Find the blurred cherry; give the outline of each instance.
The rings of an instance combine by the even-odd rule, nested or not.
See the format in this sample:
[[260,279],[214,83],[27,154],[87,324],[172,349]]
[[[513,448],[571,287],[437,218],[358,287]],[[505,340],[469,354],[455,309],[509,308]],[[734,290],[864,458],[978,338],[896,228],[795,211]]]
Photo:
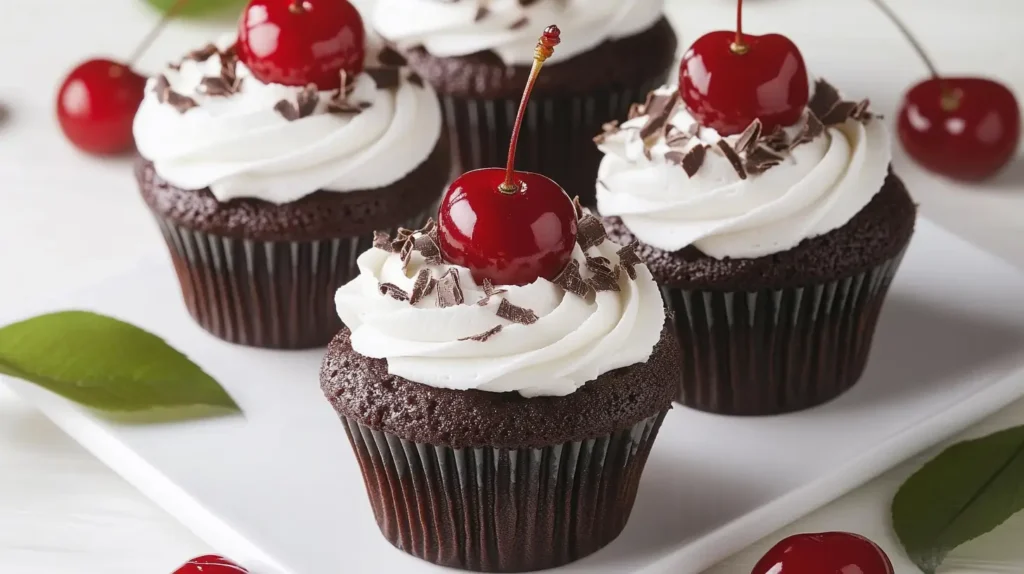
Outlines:
[[220,556],[214,555],[206,555],[192,559],[171,574],[248,574],[248,570],[235,563]]
[[860,535],[843,532],[828,532],[815,534],[800,534],[789,537],[781,541],[768,551],[752,570],[751,574],[894,574],[893,566],[884,551],[870,540]]

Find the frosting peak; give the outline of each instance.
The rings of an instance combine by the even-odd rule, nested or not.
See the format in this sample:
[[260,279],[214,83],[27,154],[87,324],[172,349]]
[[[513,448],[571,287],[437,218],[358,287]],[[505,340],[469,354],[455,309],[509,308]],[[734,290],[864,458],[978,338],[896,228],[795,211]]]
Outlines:
[[335,301],[340,318],[352,332],[353,349],[367,357],[387,359],[390,373],[424,384],[448,389],[517,392],[527,397],[567,395],[606,372],[647,360],[660,337],[666,315],[659,291],[649,272],[632,251],[600,236],[576,246],[570,264],[555,281],[540,279],[526,286],[496,286],[487,281],[477,283],[467,269],[442,262],[432,224],[419,231],[400,230],[397,239],[378,233],[374,247],[358,257],[360,276],[338,290]]
[[662,16],[664,0],[379,0],[373,16],[374,26],[382,36],[404,48],[422,46],[431,54],[438,57],[462,56],[484,51],[494,51],[506,65],[527,65],[532,62],[537,27],[557,23],[563,32],[563,42],[551,61],[555,62],[569,59],[606,41],[634,35],[651,28]]
[[346,78],[347,86],[340,91],[318,92],[314,86],[304,88],[259,82],[234,54],[232,37],[195,52],[150,81],[133,130],[140,155],[152,161],[161,177],[183,190],[208,187],[220,202],[246,196],[280,204],[290,202],[321,189],[340,192],[386,187],[414,170],[433,151],[442,129],[440,108],[434,93],[415,77],[394,67],[372,67],[355,78]]
[[799,124],[765,134],[757,121],[741,134],[724,138],[712,129],[701,127],[681,103],[674,86],[654,90],[644,105],[636,105],[623,125],[611,124],[595,140],[606,155],[599,169],[597,191],[599,211],[606,216],[617,216],[642,242],[671,252],[693,245],[711,257],[752,258],[789,250],[804,240],[841,227],[860,211],[882,187],[891,158],[890,140],[884,125],[867,112],[867,102],[847,102],[828,84],[820,80]]

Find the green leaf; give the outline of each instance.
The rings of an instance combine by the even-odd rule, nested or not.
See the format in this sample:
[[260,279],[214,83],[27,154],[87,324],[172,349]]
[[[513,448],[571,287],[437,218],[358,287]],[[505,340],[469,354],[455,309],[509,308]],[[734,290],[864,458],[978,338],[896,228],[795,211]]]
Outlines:
[[[0,373],[29,381],[82,405],[128,418],[150,411],[160,411],[156,417],[163,420],[212,414],[209,410],[239,410],[237,405],[218,383],[184,355],[153,334],[114,318],[83,311],[64,311],[40,316],[0,328]],[[169,415],[165,409],[173,409],[174,415]]]
[[[230,15],[236,18],[248,0],[190,0],[183,5],[178,12],[179,16],[188,17],[221,16]],[[147,2],[160,11],[165,13],[175,5],[178,0],[147,0]]]
[[1024,425],[951,446],[913,475],[901,487],[893,499],[892,512],[894,529],[912,561],[926,574],[933,574],[953,549],[994,529],[1024,508]]

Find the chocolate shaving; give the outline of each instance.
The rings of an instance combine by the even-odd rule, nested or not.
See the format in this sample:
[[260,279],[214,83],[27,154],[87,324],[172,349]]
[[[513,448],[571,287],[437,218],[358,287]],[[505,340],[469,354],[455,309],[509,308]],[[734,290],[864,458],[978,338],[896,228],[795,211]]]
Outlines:
[[607,139],[607,137],[621,131],[618,120],[613,120],[602,125],[602,133],[594,137],[593,141],[598,144],[604,143]]
[[822,123],[812,111],[806,115],[805,122],[798,133],[790,144],[788,149],[792,149],[804,143],[808,143],[812,141],[823,133],[825,128]]
[[538,318],[534,311],[529,309],[512,304],[507,300],[503,299],[500,304],[496,314],[501,318],[517,324],[528,325],[536,323]]
[[743,162],[739,155],[736,152],[728,143],[726,140],[722,139],[718,141],[717,145],[731,164],[741,179],[746,179],[747,175],[744,169]]
[[171,90],[168,78],[164,75],[158,75],[153,88],[153,91],[156,95],[159,102],[162,103],[166,103],[169,94]]
[[[578,195],[574,197],[573,202],[574,208],[576,215],[578,221],[584,216],[585,212]],[[598,181],[599,184],[604,185],[599,179]]]
[[850,114],[850,117],[860,122],[865,122],[874,118],[874,115],[868,110],[870,103],[869,99],[864,99],[858,102]]
[[591,288],[586,282],[581,275],[579,262],[574,259],[569,261],[567,265],[553,281],[554,284],[562,288],[567,292],[572,293],[582,298],[586,298],[591,293]]
[[398,301],[405,301],[409,300],[409,295],[398,286],[391,283],[380,283],[378,287],[381,294],[389,296]]
[[769,148],[774,151],[780,152],[785,151],[789,148],[788,136],[782,128],[777,125],[772,132],[766,135],[762,135],[759,143]]
[[435,232],[432,230],[417,237],[414,242],[414,249],[419,252],[429,265],[439,265],[443,263],[440,250],[436,240]]
[[200,84],[202,90],[206,95],[218,97],[224,97],[233,94],[235,90],[233,88],[223,77],[204,77]]
[[754,175],[762,173],[782,162],[784,158],[779,153],[764,146],[759,146],[747,154],[744,167],[748,173]]
[[393,252],[390,235],[388,233],[381,231],[374,231],[373,247],[389,252]]
[[172,62],[168,64],[168,68],[175,71],[180,71],[182,66],[181,62]]
[[462,289],[458,270],[454,267],[448,269],[439,279],[436,286],[437,300],[437,306],[441,308],[446,308],[463,304],[464,302],[464,295]]
[[220,53],[219,48],[215,45],[210,43],[201,48],[190,52],[186,56],[186,58],[199,62],[205,62],[211,57]]
[[753,150],[757,144],[757,140],[760,138],[763,126],[760,120],[755,118],[747,128],[740,135],[735,144],[735,149],[742,153],[747,153]]
[[326,108],[329,113],[337,115],[357,114],[370,107],[372,104],[365,102],[354,103],[349,101],[349,97],[354,90],[354,84],[350,84],[348,80],[348,74],[343,69],[340,73],[340,87],[336,90],[327,104]]
[[395,88],[399,85],[400,79],[399,69],[394,68],[368,68],[364,71],[374,80],[378,89],[391,89]]
[[631,244],[624,246],[617,251],[620,266],[624,269],[631,280],[636,280],[637,276],[635,266],[642,263],[642,261],[635,251],[639,243],[635,239]]
[[670,95],[657,95],[652,92],[645,105],[649,118],[646,124],[640,128],[640,136],[644,141],[646,146],[650,140],[654,139],[653,136],[657,136],[666,124],[679,102],[679,92],[675,91]]
[[644,105],[639,103],[633,103],[630,107],[627,115],[627,119],[631,120],[641,116],[645,115],[646,109]]
[[490,11],[486,6],[480,5],[478,8],[476,13],[474,17],[474,22],[478,22],[486,18]]
[[679,158],[675,154],[680,152],[668,152],[673,155],[671,159],[667,153],[666,158],[681,166],[691,179],[699,170],[703,164],[706,154],[707,147],[704,143],[699,143]]
[[841,101],[834,106],[826,115],[820,117],[822,123],[828,126],[836,125],[844,123],[851,115],[857,107],[857,103],[846,101]]
[[591,277],[586,280],[589,286],[598,291],[621,291],[618,282],[621,268],[617,267],[612,268],[609,259],[602,257],[587,257],[586,263],[587,269],[592,273]]
[[304,118],[313,114],[319,102],[319,93],[316,84],[309,84],[298,93],[295,104],[287,100],[281,100],[275,105],[274,109],[284,117],[289,122]]
[[414,242],[410,240],[406,240],[403,244],[399,252],[400,258],[402,262],[402,267],[403,271],[407,271],[409,263],[410,262],[414,247]]
[[479,334],[469,337],[459,339],[459,341],[468,341],[485,342],[493,336],[501,332],[503,328],[503,325],[498,325],[493,328],[489,330]]
[[529,24],[529,19],[524,16],[519,19],[509,26],[509,30],[516,30],[520,29],[524,27]]
[[808,108],[823,121],[828,114],[841,100],[839,93],[833,86],[823,79],[819,79],[815,84],[814,94],[808,104]]
[[599,245],[607,238],[607,234],[602,222],[599,218],[589,213],[585,213],[578,223],[577,242],[584,251]]
[[669,147],[676,148],[681,148],[692,139],[694,134],[688,133],[681,130],[678,127],[671,123],[666,123],[664,133],[666,143]]
[[435,286],[436,282],[432,277],[429,269],[423,268],[417,274],[412,291],[410,295],[410,304],[415,305],[428,296]]
[[508,290],[495,288],[491,280],[484,278],[482,286],[484,290],[484,296],[476,304],[479,306],[486,306],[492,297],[506,293]]
[[168,90],[166,97],[166,102],[177,110],[179,113],[183,114],[189,110],[198,106],[197,102],[190,97],[178,93],[171,90]]
[[418,74],[414,72],[408,73],[407,79],[412,85],[423,88],[424,84],[424,79]]
[[536,3],[539,0],[519,0],[519,4],[523,7],[528,7]]
[[383,66],[398,67],[402,67],[406,66],[408,62],[404,55],[403,55],[394,48],[390,46],[387,46],[382,49],[378,55],[378,60]]

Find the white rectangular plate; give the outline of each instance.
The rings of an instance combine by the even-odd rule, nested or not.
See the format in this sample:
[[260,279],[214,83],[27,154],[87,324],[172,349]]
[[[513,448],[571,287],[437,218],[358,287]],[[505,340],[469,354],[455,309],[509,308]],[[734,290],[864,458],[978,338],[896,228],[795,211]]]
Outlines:
[[[594,574],[634,572],[695,573],[871,478],[913,454],[953,434],[1024,395],[1024,276],[1004,263],[923,220],[895,281],[876,334],[870,365],[860,384],[835,402],[803,413],[769,418],[726,418],[677,407],[668,415],[645,472],[631,520],[622,535],[605,550],[557,571]],[[305,574],[401,572],[411,574],[444,571],[394,550],[379,534],[365,496],[361,476],[338,419],[320,392],[317,375],[322,351],[280,352],[242,348],[218,341],[197,327],[186,314],[169,261],[154,259],[123,276],[24,312],[82,307],[117,316],[161,335],[223,383],[245,411],[245,416],[184,423],[137,426],[107,422],[27,383],[8,380],[12,387],[116,471],[222,552],[269,572]]]

